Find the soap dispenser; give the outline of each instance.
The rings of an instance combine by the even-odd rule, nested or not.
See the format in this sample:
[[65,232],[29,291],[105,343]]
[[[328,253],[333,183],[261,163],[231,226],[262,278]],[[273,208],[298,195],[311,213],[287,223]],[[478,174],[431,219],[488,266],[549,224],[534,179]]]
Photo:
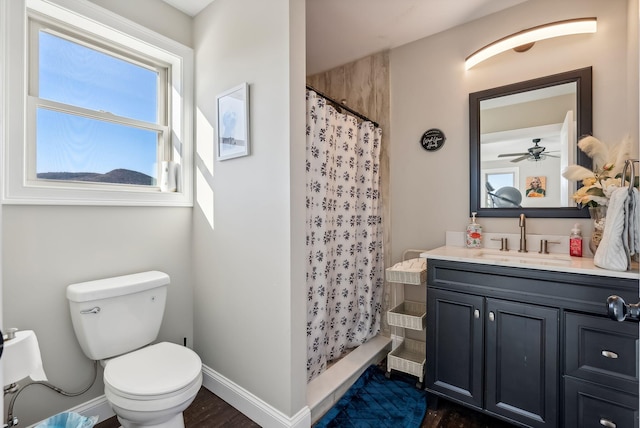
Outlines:
[[571,230],[569,242],[569,246],[570,256],[578,257],[582,257],[582,236],[580,226],[577,222]]
[[467,226],[466,233],[466,248],[482,248],[482,226],[476,222],[476,212],[472,212],[472,219],[471,223]]

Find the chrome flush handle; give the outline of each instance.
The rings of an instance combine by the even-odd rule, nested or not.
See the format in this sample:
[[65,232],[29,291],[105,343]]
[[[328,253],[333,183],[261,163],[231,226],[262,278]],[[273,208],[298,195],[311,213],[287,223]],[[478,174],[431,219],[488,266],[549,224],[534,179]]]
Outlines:
[[94,307],[92,308],[87,310],[83,310],[79,312],[82,314],[97,314],[101,311],[100,307]]

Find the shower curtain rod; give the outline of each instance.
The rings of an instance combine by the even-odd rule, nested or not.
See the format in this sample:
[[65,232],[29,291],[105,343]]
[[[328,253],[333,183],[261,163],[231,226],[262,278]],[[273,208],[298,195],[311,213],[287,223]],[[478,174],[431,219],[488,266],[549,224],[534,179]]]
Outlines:
[[328,96],[309,85],[305,85],[307,89],[313,91],[320,96],[332,104],[336,108],[345,110],[352,114],[361,120],[371,122],[376,128],[379,127],[379,124],[345,105]]

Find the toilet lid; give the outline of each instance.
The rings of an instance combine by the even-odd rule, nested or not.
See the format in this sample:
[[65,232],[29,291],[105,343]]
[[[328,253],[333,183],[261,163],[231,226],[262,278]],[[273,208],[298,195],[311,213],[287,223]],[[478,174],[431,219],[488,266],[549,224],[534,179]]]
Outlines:
[[104,371],[104,382],[108,384],[113,388],[128,394],[145,396],[167,394],[174,392],[188,385],[201,373],[202,364],[198,355],[187,347],[167,342],[161,342],[113,359],[108,362]]

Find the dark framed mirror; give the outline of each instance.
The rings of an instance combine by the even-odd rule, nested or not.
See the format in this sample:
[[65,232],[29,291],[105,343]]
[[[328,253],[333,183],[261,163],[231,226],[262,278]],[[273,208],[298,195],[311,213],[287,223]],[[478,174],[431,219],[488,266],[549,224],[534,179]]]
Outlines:
[[563,218],[581,218],[589,216],[588,210],[579,208],[571,197],[579,184],[565,179],[560,175],[567,165],[578,164],[591,169],[591,159],[577,147],[577,141],[583,136],[592,134],[592,68],[588,67],[476,92],[469,95],[470,133],[470,212],[477,212],[478,217],[517,217],[521,212],[530,217]]

